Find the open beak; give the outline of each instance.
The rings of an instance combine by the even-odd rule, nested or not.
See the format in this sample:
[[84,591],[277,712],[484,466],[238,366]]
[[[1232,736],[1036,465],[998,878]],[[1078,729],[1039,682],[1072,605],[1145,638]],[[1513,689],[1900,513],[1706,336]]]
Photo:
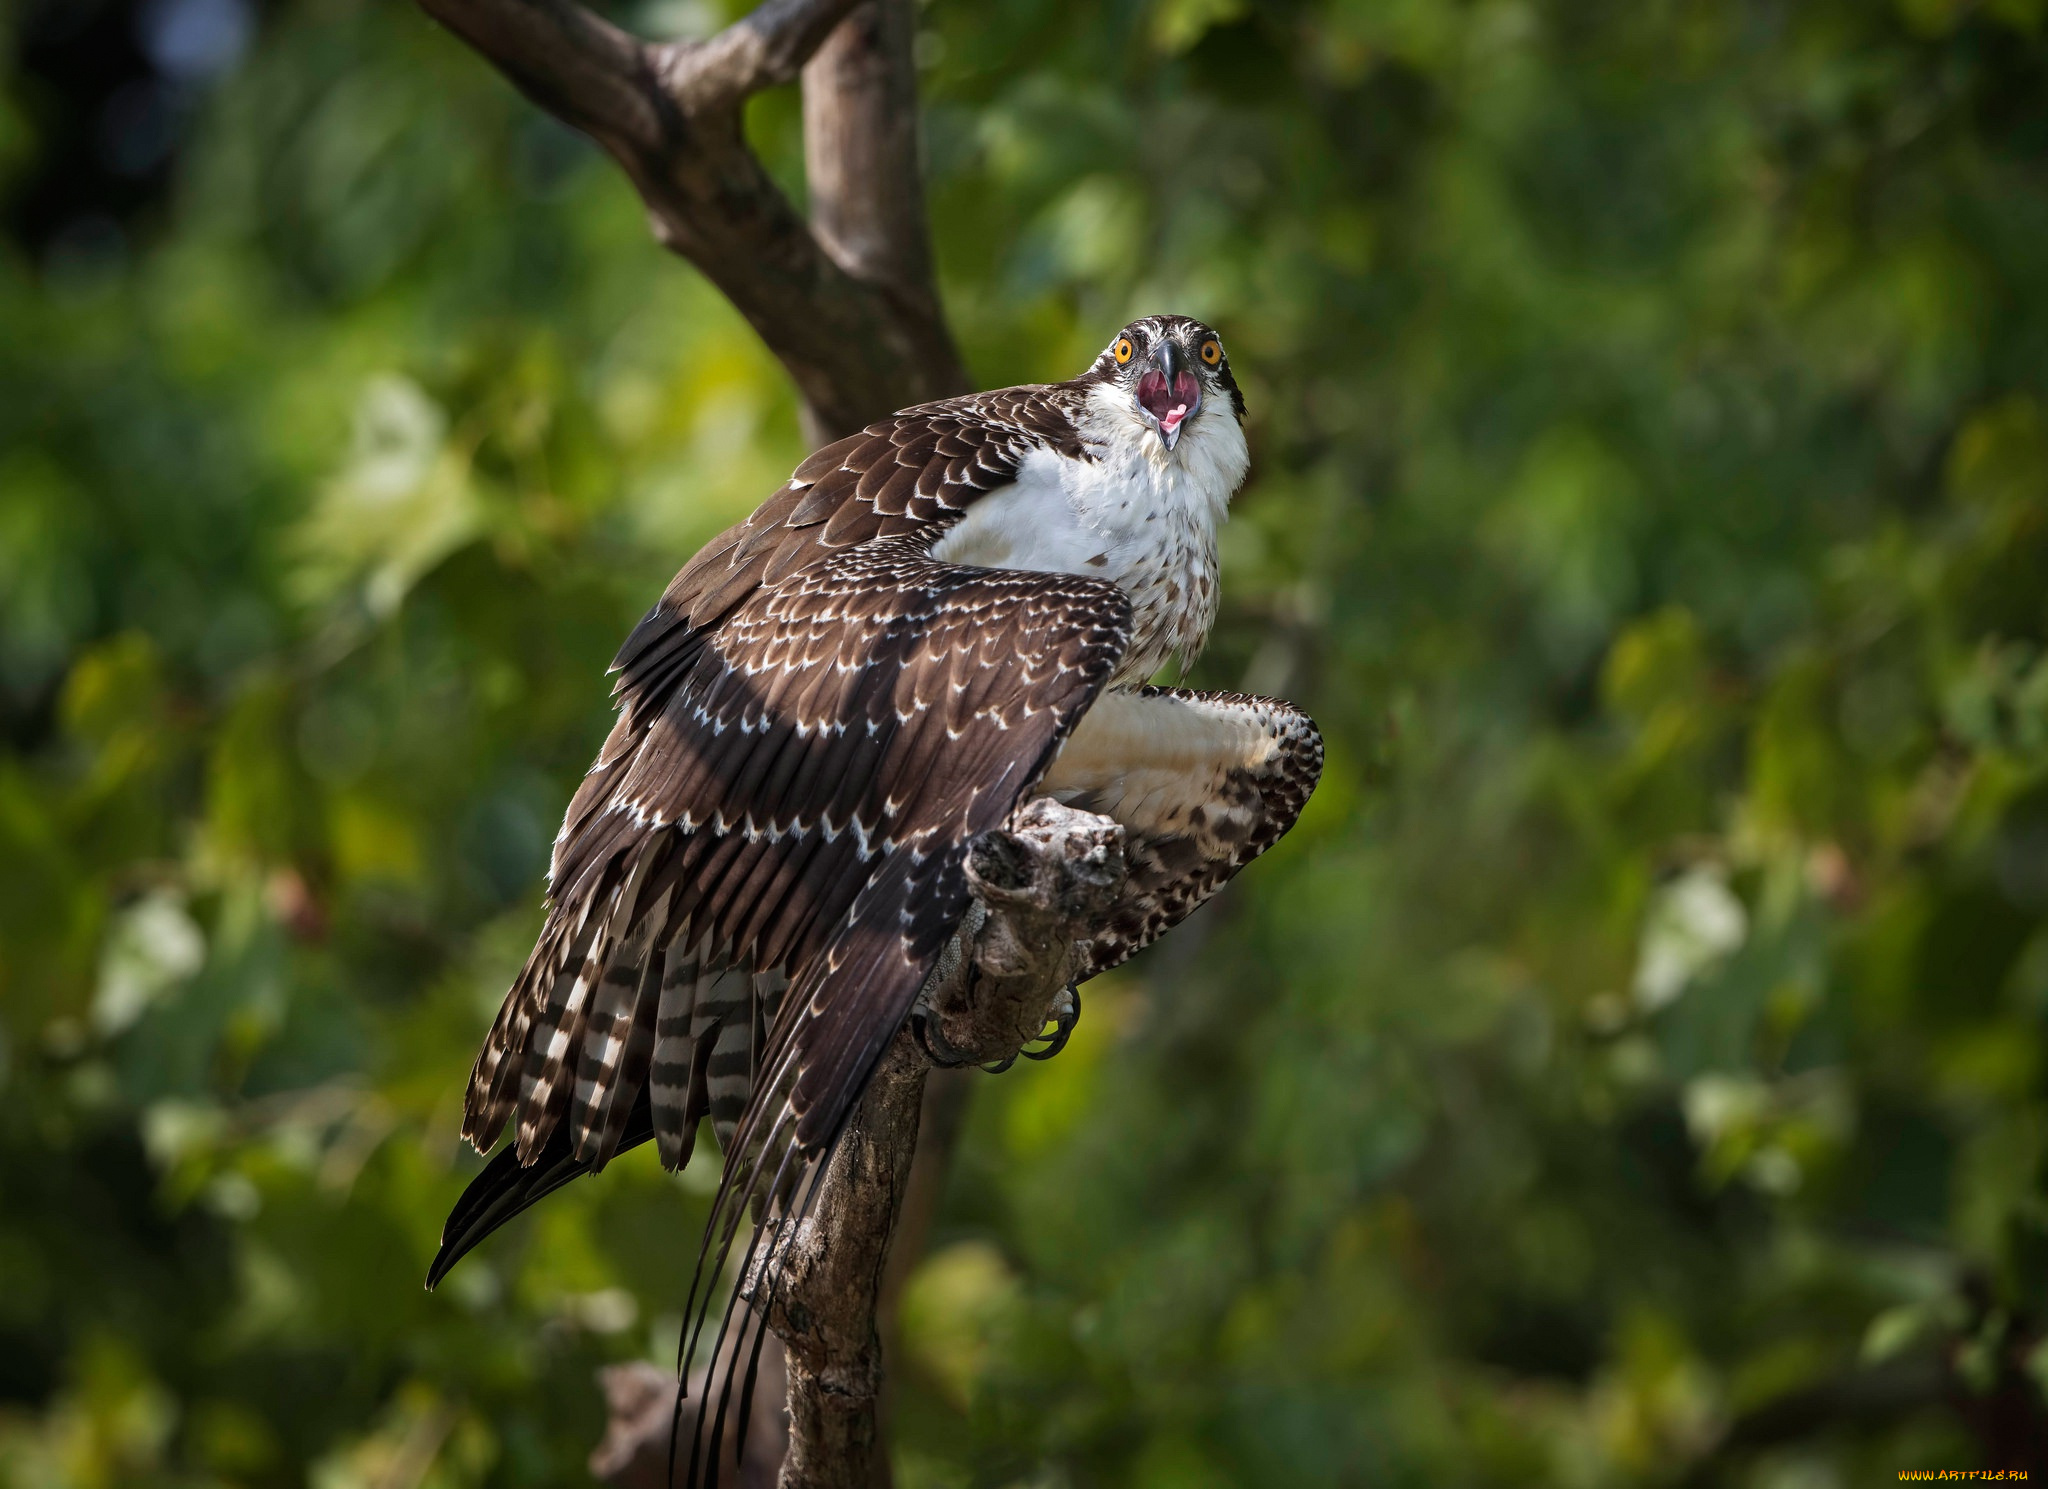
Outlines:
[[1136,401],[1143,416],[1157,430],[1169,452],[1174,448],[1184,425],[1201,407],[1201,390],[1199,381],[1187,365],[1183,350],[1171,340],[1161,340],[1152,365],[1141,377],[1136,388]]

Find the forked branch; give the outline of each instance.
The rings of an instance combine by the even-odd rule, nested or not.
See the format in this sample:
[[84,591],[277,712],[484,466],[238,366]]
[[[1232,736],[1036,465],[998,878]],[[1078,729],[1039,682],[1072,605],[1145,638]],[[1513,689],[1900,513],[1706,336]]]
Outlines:
[[[419,0],[423,8],[492,63],[533,102],[602,145],[621,164],[646,205],[656,239],[694,264],[732,301],[791,373],[815,437],[835,437],[909,404],[965,390],[967,380],[933,287],[917,162],[910,0],[773,0],[702,42],[652,42],[626,32],[573,0]],[[812,209],[825,231],[816,233],[776,184],[745,140],[741,110],[750,94],[796,79],[804,75]]]

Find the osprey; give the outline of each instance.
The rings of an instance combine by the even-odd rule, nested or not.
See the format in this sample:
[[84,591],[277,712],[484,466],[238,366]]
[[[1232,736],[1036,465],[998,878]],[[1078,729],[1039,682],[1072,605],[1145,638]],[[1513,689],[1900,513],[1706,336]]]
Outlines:
[[450,1214],[429,1287],[486,1234],[555,1188],[650,1137],[671,1170],[688,1162],[699,1120],[709,1115],[726,1157],[715,1214],[746,1204],[776,1152],[816,1166],[969,908],[968,846],[1039,794],[1116,819],[1125,828],[1129,880],[1110,916],[1081,948],[1080,981],[1116,966],[1184,917],[1291,827],[1319,776],[1322,740],[1306,715],[1280,700],[1146,686],[1170,656],[1192,659],[1217,613],[1216,532],[1248,467],[1243,401],[1217,334],[1185,316],[1151,316],[1126,326],[1081,377],[917,405],[817,451],[749,518],[716,538],[683,568],[616,655],[617,723],[569,807],[553,849],[546,923],[489,1034],[468,1084],[463,1133],[482,1152],[515,1133]]

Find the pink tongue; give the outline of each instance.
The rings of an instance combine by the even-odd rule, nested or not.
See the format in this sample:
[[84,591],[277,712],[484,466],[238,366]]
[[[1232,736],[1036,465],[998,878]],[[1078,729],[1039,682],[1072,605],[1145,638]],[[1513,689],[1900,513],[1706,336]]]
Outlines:
[[1137,391],[1138,402],[1157,420],[1162,432],[1171,433],[1177,430],[1199,398],[1199,388],[1193,376],[1183,370],[1170,389],[1162,374],[1149,370],[1140,381]]

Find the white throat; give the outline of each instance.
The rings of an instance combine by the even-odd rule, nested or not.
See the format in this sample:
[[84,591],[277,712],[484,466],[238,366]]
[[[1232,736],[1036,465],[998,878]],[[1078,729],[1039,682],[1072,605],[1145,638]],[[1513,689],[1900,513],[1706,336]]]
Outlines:
[[1248,449],[1235,412],[1222,400],[1207,401],[1185,424],[1171,453],[1126,391],[1106,384],[1092,388],[1079,431],[1087,454],[1079,460],[1041,449],[1026,457],[1013,484],[980,498],[932,550],[940,562],[1080,574],[1109,579],[1131,597],[1135,637],[1112,681],[1126,685],[1147,680],[1175,653],[1186,663],[1202,650],[1215,617],[1218,597],[1216,534],[1248,467]]

